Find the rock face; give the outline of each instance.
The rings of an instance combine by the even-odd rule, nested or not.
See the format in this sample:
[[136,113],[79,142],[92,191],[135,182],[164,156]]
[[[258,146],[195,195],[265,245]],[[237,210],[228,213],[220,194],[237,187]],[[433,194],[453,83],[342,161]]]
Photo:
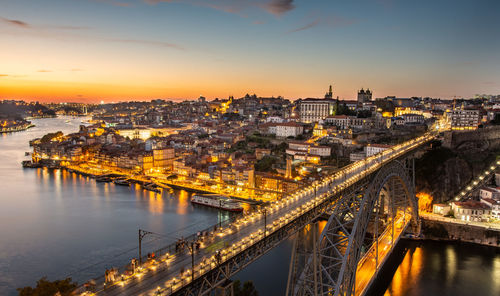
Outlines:
[[472,170],[469,164],[463,159],[457,156],[454,156],[440,163],[437,163],[433,166],[434,170],[428,170],[423,176],[417,167],[417,177],[416,182],[417,192],[425,192],[430,194],[434,199],[434,203],[439,203],[448,200],[457,194],[461,189],[464,186],[472,179]]
[[482,172],[495,159],[499,152],[499,145],[496,144],[497,141],[490,141],[486,142],[482,138],[477,141],[462,142],[458,147],[451,149],[439,146],[425,153],[421,158],[416,161],[416,192],[424,192],[432,195],[434,199],[434,203],[439,203],[447,201],[454,197],[465,186],[476,176]]

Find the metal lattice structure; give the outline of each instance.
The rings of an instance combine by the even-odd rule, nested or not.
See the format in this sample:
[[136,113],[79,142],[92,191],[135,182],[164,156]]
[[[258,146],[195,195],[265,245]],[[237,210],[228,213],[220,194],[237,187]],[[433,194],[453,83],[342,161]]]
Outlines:
[[[344,187],[340,192],[332,195],[283,227],[251,245],[229,259],[221,263],[219,267],[206,272],[204,276],[196,279],[188,285],[177,291],[163,291],[168,294],[172,293],[176,295],[207,295],[218,286],[222,285],[234,275],[286,239],[300,232],[309,224],[322,216],[329,215],[327,226],[319,238],[319,244],[314,246],[317,256],[309,256],[303,269],[297,269],[294,274],[302,274],[296,277],[290,295],[296,295],[298,286],[305,295],[316,295],[310,292],[316,289],[323,292],[317,295],[330,294],[333,290],[346,293],[338,293],[334,295],[351,295],[347,292],[352,290],[353,283],[355,276],[355,267],[359,259],[362,247],[362,238],[365,234],[370,220],[374,218],[371,212],[375,209],[380,192],[392,193],[393,198],[385,198],[392,203],[389,207],[382,202],[387,209],[395,208],[408,205],[415,210],[412,214],[416,232],[418,232],[419,223],[413,184],[411,171],[412,161],[403,160],[403,162],[393,161],[372,174],[349,186]],[[311,272],[312,263],[317,259],[318,272]],[[344,232],[343,237],[336,234],[340,229]]]
[[[383,167],[366,182],[359,184],[336,200],[327,211],[330,215],[327,223],[318,240],[314,242],[309,254],[297,248],[292,256],[291,265],[287,290],[287,295],[354,295],[358,264],[363,256],[374,254],[375,268],[379,267],[378,256],[379,252],[378,248],[379,240],[383,235],[382,230],[392,230],[391,244],[394,240],[394,222],[398,214],[411,215],[411,226],[414,233],[420,233],[420,223],[418,215],[418,206],[414,190],[414,160],[394,161]],[[371,232],[373,240],[367,240],[367,230]],[[301,239],[299,234],[297,240]]]

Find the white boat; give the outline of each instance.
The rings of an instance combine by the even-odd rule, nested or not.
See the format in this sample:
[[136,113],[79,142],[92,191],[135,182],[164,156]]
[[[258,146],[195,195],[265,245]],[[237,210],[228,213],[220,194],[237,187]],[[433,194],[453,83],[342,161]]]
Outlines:
[[235,200],[228,198],[224,196],[213,194],[199,194],[193,196],[191,200],[192,203],[225,210],[233,212],[242,212],[243,210],[241,203]]

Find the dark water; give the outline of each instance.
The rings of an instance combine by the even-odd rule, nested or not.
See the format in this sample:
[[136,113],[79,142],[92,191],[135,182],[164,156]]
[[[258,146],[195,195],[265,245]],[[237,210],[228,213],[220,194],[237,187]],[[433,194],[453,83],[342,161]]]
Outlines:
[[[198,207],[194,208],[189,201],[190,195],[183,190],[159,195],[133,187],[129,188],[112,184],[95,183],[95,180],[62,170],[34,169],[23,169],[20,164],[25,157],[24,152],[30,150],[28,142],[31,138],[39,137],[46,133],[60,130],[66,133],[77,131],[81,119],[70,119],[69,123],[65,122],[68,118],[32,120],[36,127],[24,132],[0,135],[0,295],[14,295],[17,287],[34,284],[36,280],[43,276],[47,276],[51,279],[61,278],[70,274],[80,282],[102,273],[106,267],[123,265],[129,258],[137,257],[137,232],[139,228],[170,236],[145,244],[145,250],[157,248],[183,235],[190,234],[217,223],[219,218],[219,212],[210,208]],[[88,269],[81,271],[81,269],[90,265]],[[106,264],[98,264],[105,259]],[[150,236],[149,241],[156,239]]]
[[[140,189],[97,183],[92,179],[61,171],[22,169],[20,162],[25,159],[24,152],[29,150],[28,141],[43,134],[60,130],[66,133],[76,131],[81,119],[75,119],[60,118],[33,120],[37,127],[24,132],[0,135],[0,295],[16,295],[15,288],[32,284],[43,275],[53,279],[62,278],[68,275],[81,282],[101,273],[106,267],[123,265],[129,258],[137,256],[137,230],[141,228],[169,236],[147,243],[145,251],[157,248],[183,235],[188,235],[228,217],[212,209],[192,206],[189,201],[190,196],[185,192],[167,192],[160,196]],[[412,295],[420,296],[429,295],[500,295],[500,254],[493,249],[468,245],[427,242],[423,244],[411,243],[400,247],[389,267],[377,283],[381,286],[373,295],[391,295],[395,296]],[[264,296],[284,295],[292,244],[291,240],[282,244],[235,276],[242,281],[253,280],[260,294]]]
[[[369,291],[366,295],[375,296],[475,296],[500,296],[500,249],[489,247],[454,243],[401,241],[377,281],[375,288]],[[288,241],[264,256],[236,276],[242,281],[252,280],[261,296],[285,295],[287,276],[292,243]]]

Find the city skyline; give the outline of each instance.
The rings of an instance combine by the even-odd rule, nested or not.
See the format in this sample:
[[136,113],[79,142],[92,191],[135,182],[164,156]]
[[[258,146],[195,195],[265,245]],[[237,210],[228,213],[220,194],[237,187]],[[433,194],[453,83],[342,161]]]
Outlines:
[[500,55],[496,50],[500,42],[500,20],[494,16],[500,5],[494,1],[485,1],[480,4],[466,1],[445,1],[422,3],[390,1],[365,1],[361,4],[281,0],[243,1],[82,0],[78,1],[49,0],[42,3],[24,1],[1,1],[0,26],[0,65],[0,99],[21,99],[45,102],[72,101],[88,102],[163,99],[196,99],[200,94],[210,99],[256,93],[262,96],[283,96],[288,99],[322,97],[330,84],[334,85],[334,95],[344,99],[355,99],[357,90],[363,87],[373,89],[374,98],[388,96],[470,97],[477,93],[500,93]]

